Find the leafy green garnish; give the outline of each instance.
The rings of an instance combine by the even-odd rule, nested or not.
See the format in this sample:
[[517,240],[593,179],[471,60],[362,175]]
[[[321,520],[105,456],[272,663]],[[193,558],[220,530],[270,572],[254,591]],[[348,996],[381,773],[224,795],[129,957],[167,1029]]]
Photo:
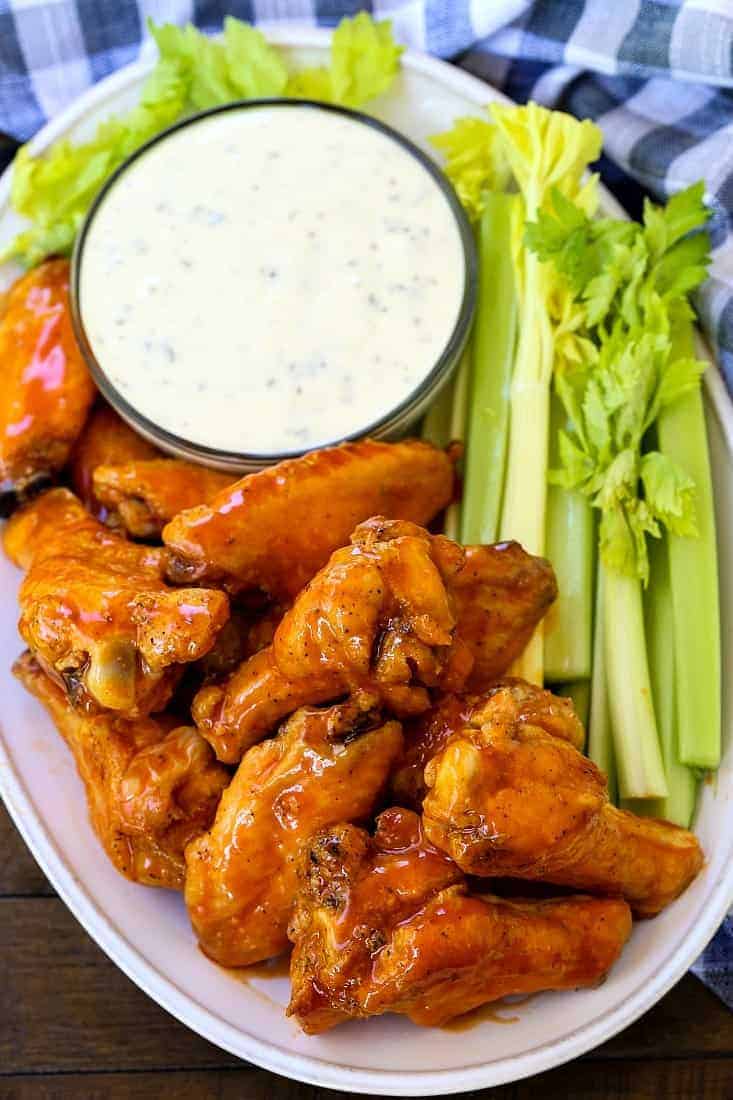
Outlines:
[[660,537],[664,527],[678,535],[695,536],[695,484],[668,457],[648,448],[647,434],[662,410],[698,386],[705,364],[693,358],[674,358],[671,331],[676,320],[691,315],[686,295],[704,279],[709,258],[709,238],[706,232],[695,232],[708,220],[701,183],[675,195],[663,208],[646,201],[642,225],[610,219],[593,219],[556,190],[550,203],[526,229],[525,242],[542,260],[551,261],[564,276],[576,304],[585,308],[585,330],[593,350],[578,367],[555,373],[555,385],[573,429],[560,435],[559,449],[562,468],[551,473],[552,482],[584,492],[601,512],[600,545],[602,558],[609,568],[648,581],[649,570],[646,537]]
[[179,119],[194,112],[241,99],[276,97],[311,98],[350,107],[361,107],[388,88],[398,70],[402,48],[394,42],[390,22],[376,23],[363,11],[352,19],[343,19],[333,35],[329,67],[290,73],[279,51],[268,43],[261,32],[244,22],[227,16],[222,38],[214,41],[191,26],[149,25],[159,51],[158,62],[143,86],[140,103],[126,114],[101,122],[91,140],[76,144],[67,140],[56,143],[46,155],[32,156],[27,145],[20,149],[14,164],[11,196],[14,209],[31,223],[0,255],[0,262],[14,258],[31,267],[50,254],[68,254],[85,215],[99,189],[119,165],[142,144]]

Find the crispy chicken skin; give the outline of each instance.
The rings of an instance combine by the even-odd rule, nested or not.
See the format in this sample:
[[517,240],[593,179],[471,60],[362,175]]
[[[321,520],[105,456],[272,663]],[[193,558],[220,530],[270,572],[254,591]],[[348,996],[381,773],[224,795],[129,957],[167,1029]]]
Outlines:
[[631,930],[630,910],[624,900],[577,897],[539,901],[514,901],[470,893],[456,865],[424,838],[418,816],[408,810],[390,809],[378,816],[375,837],[352,825],[341,824],[318,833],[300,858],[298,895],[288,933],[294,944],[291,962],[292,997],[288,1011],[308,1034],[317,1034],[345,1020],[393,1012],[407,1015],[416,1025],[438,1026],[481,1005],[513,994],[596,985],[615,961]]
[[525,681],[506,678],[483,694],[454,695],[450,694],[439,697],[429,711],[404,723],[404,751],[392,775],[390,789],[396,803],[419,809],[427,790],[424,777],[425,768],[429,760],[444,748],[452,734],[461,730],[468,723],[474,709],[481,708],[490,697],[499,690],[510,690],[525,722],[534,718],[548,733],[564,738],[581,750],[584,743],[584,730],[569,699],[557,696]]
[[89,515],[70,490],[50,490],[15,514],[5,529],[4,546],[9,558],[28,571],[19,591],[20,633],[46,671],[64,685],[75,705],[116,710],[132,717],[162,709],[170,698],[183,664],[196,660],[209,651],[228,616],[228,600],[223,592],[201,589],[170,589],[164,581],[165,551],[130,544]]
[[344,820],[367,818],[386,783],[390,768],[401,747],[400,723],[382,720],[369,709],[369,701],[363,699],[327,709],[301,709],[292,716],[276,737],[248,750],[223,798],[211,830],[187,847],[186,904],[204,953],[225,966],[245,966],[280,954],[289,947],[286,931],[295,891],[297,857],[317,829]]
[[443,680],[461,685],[472,661],[467,649],[453,644],[454,619],[445,580],[460,567],[464,553],[456,544],[405,521],[390,521],[377,517],[357,527],[350,545],[334,552],[327,566],[306,586],[275,632],[273,644],[242,665],[226,685],[204,689],[194,701],[194,719],[221,759],[231,763],[298,706],[335,699],[361,689],[374,692],[398,715],[421,712],[429,706],[428,686],[438,686]]
[[474,658],[474,665],[466,686],[469,691],[481,691],[507,671],[514,660],[523,652],[535,629],[557,596],[557,584],[553,569],[545,559],[529,555],[516,541],[490,545],[465,547],[465,563],[451,580],[451,589],[457,621],[456,635],[469,647]]
[[624,896],[638,916],[653,916],[680,894],[698,874],[704,859],[695,835],[667,822],[638,817],[609,805],[605,776],[567,740],[557,736],[554,720],[548,728],[538,708],[527,715],[510,687],[492,693],[483,706],[473,709],[466,724],[427,765],[424,776],[429,789],[422,806],[426,833],[432,842],[450,854],[467,874],[540,880],[595,893]]
[[454,486],[454,464],[445,453],[422,441],[385,443],[367,440],[319,450],[247,476],[222,491],[210,503],[177,515],[164,529],[163,540],[172,549],[171,578],[178,583],[221,581],[234,590],[262,588],[274,598],[289,602],[328,560],[331,553],[346,543],[355,526],[375,514],[427,524],[452,498]]
[[0,512],[7,515],[18,501],[50,482],[67,461],[71,448],[82,429],[96,391],[73,334],[69,310],[69,262],[57,259],[45,262],[21,277],[12,285],[0,306],[0,362],[2,366],[2,386],[0,390]]
[[118,515],[120,524],[131,536],[142,539],[159,538],[165,525],[180,512],[208,502],[232,483],[232,475],[176,459],[159,458],[144,460],[133,460],[116,464],[100,464],[93,472],[93,495],[114,515]]
[[87,716],[72,707],[61,689],[43,671],[27,651],[15,664],[14,673],[26,688],[42,702],[74,755],[79,773],[85,786],[91,823],[115,868],[131,880],[147,885],[183,889],[185,868],[183,852],[187,844],[210,825],[222,793],[230,778],[228,771],[216,762],[209,746],[192,727],[174,728],[174,721],[167,715],[130,720],[111,715]]
[[121,525],[119,515],[105,506],[95,495],[93,484],[93,475],[97,466],[128,463],[156,458],[160,453],[155,446],[136,433],[109,405],[100,400],[92,412],[73,450],[70,461],[71,487],[87,509],[97,518],[117,528]]
[[[361,688],[377,693],[387,706],[400,717],[422,713],[430,707],[429,690],[460,691],[473,675],[475,661],[503,670],[490,632],[475,628],[478,612],[467,613],[468,628],[462,631],[453,594],[456,577],[464,599],[468,587],[464,585],[468,551],[443,536],[434,536],[411,522],[374,517],[355,528],[350,545],[337,550],[326,565],[302,591],[276,631],[272,646],[241,666],[225,684],[205,688],[195,699],[193,711],[196,723],[223,761],[236,762],[247,747],[266,735],[280,719],[301,705],[332,700]],[[532,572],[529,563],[539,562],[537,588],[546,589],[546,573],[555,587],[550,566],[510,544],[514,561],[524,561],[523,572]],[[508,663],[518,652],[504,628],[497,635],[499,649]],[[489,586],[493,585],[492,553],[481,556]],[[545,611],[545,596],[535,599],[536,623]],[[485,598],[484,611],[487,622],[500,616]],[[469,585],[475,593],[475,575]]]

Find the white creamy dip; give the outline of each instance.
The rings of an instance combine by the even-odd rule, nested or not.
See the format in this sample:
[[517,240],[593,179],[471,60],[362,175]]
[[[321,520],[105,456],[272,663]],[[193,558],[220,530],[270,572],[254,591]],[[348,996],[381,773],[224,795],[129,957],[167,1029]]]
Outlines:
[[454,332],[464,293],[464,255],[458,223],[440,186],[418,159],[388,135],[347,115],[296,105],[231,110],[205,117],[160,140],[130,165],[107,192],[89,225],[80,262],[78,306],[93,354],[116,389],[138,412],[173,434],[211,448],[262,455],[306,449],[363,431],[406,399],[433,368]]

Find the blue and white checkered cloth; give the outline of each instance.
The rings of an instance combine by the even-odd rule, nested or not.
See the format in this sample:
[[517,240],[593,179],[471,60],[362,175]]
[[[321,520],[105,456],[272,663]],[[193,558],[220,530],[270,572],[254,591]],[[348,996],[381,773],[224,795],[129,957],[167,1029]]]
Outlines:
[[[226,13],[254,22],[285,20],[330,26],[361,8],[393,21],[397,37],[407,45],[453,60],[521,102],[531,99],[596,121],[605,133],[602,177],[632,215],[639,215],[644,190],[661,198],[703,177],[707,181],[707,200],[713,209],[712,236],[714,249],[711,276],[699,297],[699,310],[729,387],[733,392],[733,0],[370,0],[150,0],[0,0],[0,129],[9,139],[26,140],[48,119],[69,104],[92,83],[137,58],[144,43],[146,18],[182,24],[191,21],[204,30],[219,30]],[[733,1008],[733,916],[728,919],[693,970]],[[12,141],[5,141],[6,161],[11,155]]]

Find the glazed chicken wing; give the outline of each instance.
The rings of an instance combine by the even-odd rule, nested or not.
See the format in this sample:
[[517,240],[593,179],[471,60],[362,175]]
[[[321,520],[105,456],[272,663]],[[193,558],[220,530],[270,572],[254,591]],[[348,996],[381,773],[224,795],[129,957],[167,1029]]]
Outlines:
[[609,805],[606,780],[600,771],[566,739],[557,736],[554,719],[547,727],[539,706],[527,715],[511,686],[494,692],[482,706],[473,709],[465,725],[426,766],[425,777],[429,790],[423,803],[424,829],[432,842],[450,854],[467,874],[540,880],[600,894],[624,896],[638,915],[653,916],[685,889],[703,866],[702,852],[694,834],[667,822],[638,817]]
[[19,500],[48,484],[67,461],[72,446],[82,429],[96,391],[73,334],[69,310],[69,263],[65,260],[49,260],[30,271],[15,282],[0,305],[0,362],[2,366],[2,385],[0,389],[0,511],[7,515]]
[[66,489],[55,489],[43,495],[14,515],[4,533],[5,550],[15,563],[28,570],[20,590],[20,633],[45,670],[64,686],[75,705],[101,707],[134,716],[162,709],[172,694],[182,666],[208,653],[228,615],[228,601],[225,593],[203,589],[171,589],[164,583],[165,551],[133,545],[107,529],[88,514],[75,496]]
[[281,954],[288,946],[286,930],[296,888],[296,858],[317,829],[337,821],[363,819],[371,812],[402,744],[399,722],[383,722],[364,699],[323,710],[302,709],[292,716],[276,737],[249,750],[223,797],[211,830],[187,847],[186,900],[193,926],[207,955],[225,966],[244,966]]
[[72,707],[62,690],[42,670],[28,652],[14,665],[14,672],[27,689],[42,702],[73,753],[80,776],[85,785],[91,823],[116,869],[132,880],[143,884],[182,889],[185,869],[183,853],[187,843],[211,825],[219,798],[230,778],[227,770],[217,763],[208,744],[190,727],[173,728],[175,723],[167,716],[130,720],[111,715],[87,716]]
[[426,764],[444,748],[449,738],[468,724],[474,710],[482,707],[490,696],[500,690],[510,690],[516,702],[523,721],[535,720],[549,733],[566,739],[578,749],[582,749],[584,742],[584,730],[569,699],[560,697],[527,682],[508,678],[500,682],[484,694],[442,695],[427,712],[404,723],[404,751],[392,775],[390,787],[395,803],[419,809],[427,790],[424,775]]
[[95,495],[93,484],[94,471],[98,466],[128,463],[156,458],[160,455],[157,449],[125,423],[109,405],[100,401],[92,412],[72,452],[70,463],[71,483],[74,491],[87,509],[97,518],[115,528],[121,525],[119,515],[109,510]]
[[539,901],[514,901],[470,893],[456,865],[424,838],[418,817],[410,811],[392,808],[379,815],[375,837],[352,825],[338,825],[317,834],[301,858],[299,872],[300,886],[289,931],[294,947],[291,963],[292,996],[288,1011],[308,1034],[320,1033],[343,1021],[391,1012],[402,1013],[421,1026],[440,1025],[481,1005],[514,994],[597,985],[616,959],[631,930],[630,912],[625,901],[577,897]]
[[183,510],[207,503],[232,482],[232,475],[181,460],[160,458],[139,461],[133,460],[119,464],[103,464],[96,467],[93,476],[93,490],[95,498],[113,514],[119,517],[120,525],[132,536],[143,539],[158,538],[167,522]]
[[275,598],[289,602],[326,562],[333,551],[347,543],[354,526],[377,513],[427,524],[452,498],[454,482],[453,463],[445,453],[419,440],[391,444],[368,440],[319,450],[247,476],[222,491],[209,504],[183,512],[164,528],[163,540],[172,549],[171,578],[177,582],[223,581],[230,589],[262,588]]
[[[225,684],[205,688],[194,701],[194,720],[222,760],[234,763],[248,746],[267,734],[280,719],[301,705],[332,700],[361,688],[376,693],[399,717],[424,712],[430,705],[429,689],[460,691],[472,675],[476,661],[501,668],[497,649],[491,659],[488,654],[494,644],[490,633],[472,628],[478,616],[474,608],[466,615],[472,626],[463,633],[453,594],[455,581],[464,595],[468,590],[464,582],[469,552],[443,536],[434,536],[414,524],[375,517],[356,528],[350,545],[339,550],[301,593],[277,629],[272,646],[244,664]],[[535,590],[555,589],[551,567],[511,543],[511,553],[524,574],[533,575]],[[497,632],[497,645],[508,663],[517,654],[506,630]],[[547,598],[534,598],[536,622],[544,612]],[[488,622],[496,615],[487,597],[482,602]],[[481,560],[492,561],[491,546]]]

